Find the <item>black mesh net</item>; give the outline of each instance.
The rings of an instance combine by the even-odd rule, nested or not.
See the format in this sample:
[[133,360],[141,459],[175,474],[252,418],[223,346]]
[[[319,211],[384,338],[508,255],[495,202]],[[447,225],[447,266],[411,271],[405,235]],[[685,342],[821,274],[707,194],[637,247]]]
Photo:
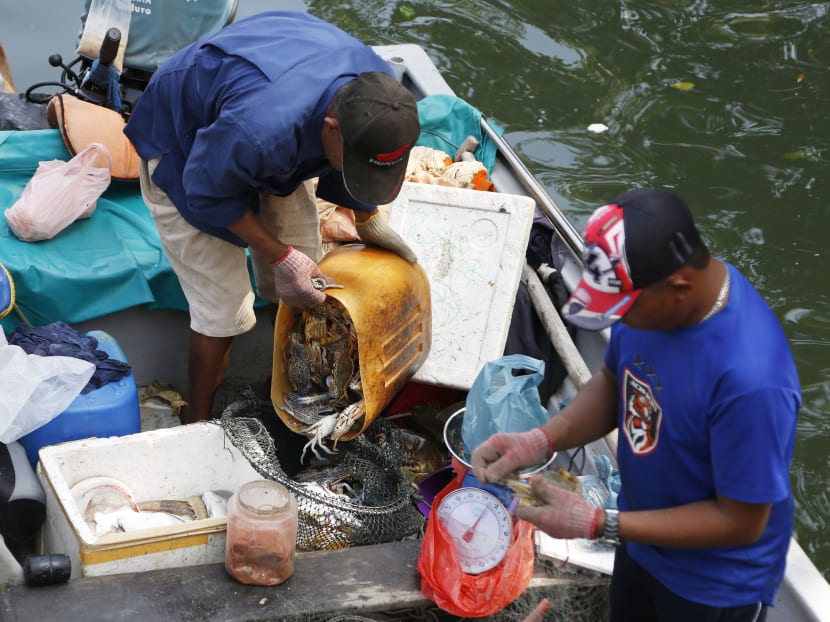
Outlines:
[[276,441],[261,420],[275,416],[271,401],[252,398],[232,402],[222,413],[221,422],[230,440],[262,476],[280,483],[294,493],[298,506],[298,531],[297,546],[299,551],[326,550],[387,542],[418,536],[422,533],[425,518],[417,509],[418,492],[406,479],[401,469],[401,432],[397,425],[379,418],[362,434],[353,440],[339,443],[337,452],[325,467],[310,475],[292,478],[287,475],[277,456]]

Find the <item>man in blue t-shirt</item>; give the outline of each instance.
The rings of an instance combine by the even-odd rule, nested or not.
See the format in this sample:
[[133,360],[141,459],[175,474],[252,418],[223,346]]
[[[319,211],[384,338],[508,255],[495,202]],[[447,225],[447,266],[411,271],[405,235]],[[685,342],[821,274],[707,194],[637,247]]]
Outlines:
[[213,396],[228,364],[232,337],[254,328],[255,315],[245,247],[250,250],[257,290],[261,297],[302,309],[325,301],[320,285],[328,280],[316,266],[323,253],[312,180],[318,178],[316,196],[353,210],[360,240],[390,249],[414,264],[414,251],[378,216],[377,205],[391,202],[401,189],[409,152],[421,133],[414,97],[396,80],[390,66],[367,46],[332,25],[304,13],[274,11],[243,19],[178,51],[157,69],[124,129],[140,157],[141,193],[156,223],[163,246],[188,301],[192,328],[189,357],[189,407],[182,413],[185,424],[211,417]]
[[604,364],[560,413],[532,432],[492,436],[471,456],[475,474],[481,481],[497,481],[520,468],[541,462],[555,451],[581,446],[618,429],[618,457],[621,485],[617,509],[601,509],[536,477],[530,483],[545,505],[519,508],[518,515],[557,538],[604,538],[618,543],[611,589],[612,621],[763,621],[783,577],[793,523],[793,501],[789,475],[801,399],[799,381],[789,345],[773,312],[736,268],[709,255],[684,201],[674,193],[648,189],[630,191],[595,211],[586,226],[583,276],[562,311],[565,318],[584,329],[597,330],[612,326]]

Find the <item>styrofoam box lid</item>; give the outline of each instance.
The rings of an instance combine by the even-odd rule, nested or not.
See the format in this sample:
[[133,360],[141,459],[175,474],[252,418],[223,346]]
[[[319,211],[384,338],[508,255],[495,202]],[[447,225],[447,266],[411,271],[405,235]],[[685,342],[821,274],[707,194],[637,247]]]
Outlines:
[[236,492],[245,482],[263,479],[226,436],[222,426],[209,422],[201,422],[188,425],[143,432],[120,437],[92,438],[68,442],[42,448],[40,452],[40,470],[55,494],[79,540],[87,546],[113,545],[137,539],[162,537],[181,532],[191,533],[201,527],[209,532],[224,527],[227,520],[218,518],[191,521],[178,525],[97,536],[85,521],[70,488],[84,478],[99,476],[115,478],[126,485],[138,501],[183,498],[200,495],[209,490]]
[[431,289],[432,323],[432,343],[429,357],[412,379],[420,382],[468,390],[485,362],[502,357],[524,262],[535,210],[535,202],[530,197],[501,193],[406,182],[397,198],[389,207],[389,223],[412,247],[428,276]]

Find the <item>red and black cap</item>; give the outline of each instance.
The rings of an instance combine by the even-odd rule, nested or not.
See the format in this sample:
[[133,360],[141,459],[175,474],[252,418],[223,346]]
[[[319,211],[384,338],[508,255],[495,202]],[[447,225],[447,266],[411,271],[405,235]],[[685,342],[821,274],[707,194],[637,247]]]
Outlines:
[[372,205],[378,205],[392,202],[399,192],[405,175],[409,153],[420,135],[420,127],[416,102],[411,93],[389,74],[379,71],[362,73],[352,82],[342,87],[345,91],[338,99],[336,111],[343,143],[343,166],[342,171],[347,191],[357,200]]
[[639,189],[626,192],[594,212],[586,224],[583,258],[584,265],[582,278],[563,308],[563,316],[572,324],[591,330],[601,330],[620,320],[634,303],[644,288],[661,280],[687,263],[696,248],[703,244],[690,211],[684,200],[674,193],[652,189]]

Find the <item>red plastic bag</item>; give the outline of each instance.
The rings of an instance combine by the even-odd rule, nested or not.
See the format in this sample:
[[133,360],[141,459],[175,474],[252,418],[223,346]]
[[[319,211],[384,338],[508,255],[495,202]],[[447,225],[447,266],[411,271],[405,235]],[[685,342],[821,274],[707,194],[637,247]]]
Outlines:
[[[466,617],[482,617],[491,615],[501,610],[523,593],[533,576],[535,560],[533,541],[533,526],[525,521],[519,520],[514,524],[513,539],[507,554],[500,564],[488,571],[474,575],[463,572],[455,544],[436,514],[432,512],[428,521],[422,545],[417,568],[421,576],[421,592],[443,610],[455,615]],[[447,494],[461,487],[466,471],[458,462],[452,461],[457,475],[434,499],[432,507],[436,508]]]
[[67,162],[56,160],[41,162],[19,198],[5,213],[10,228],[20,240],[30,242],[50,239],[77,219],[90,217],[96,208],[97,200],[110,184],[111,176],[111,157],[106,147],[99,143],[91,143]]

